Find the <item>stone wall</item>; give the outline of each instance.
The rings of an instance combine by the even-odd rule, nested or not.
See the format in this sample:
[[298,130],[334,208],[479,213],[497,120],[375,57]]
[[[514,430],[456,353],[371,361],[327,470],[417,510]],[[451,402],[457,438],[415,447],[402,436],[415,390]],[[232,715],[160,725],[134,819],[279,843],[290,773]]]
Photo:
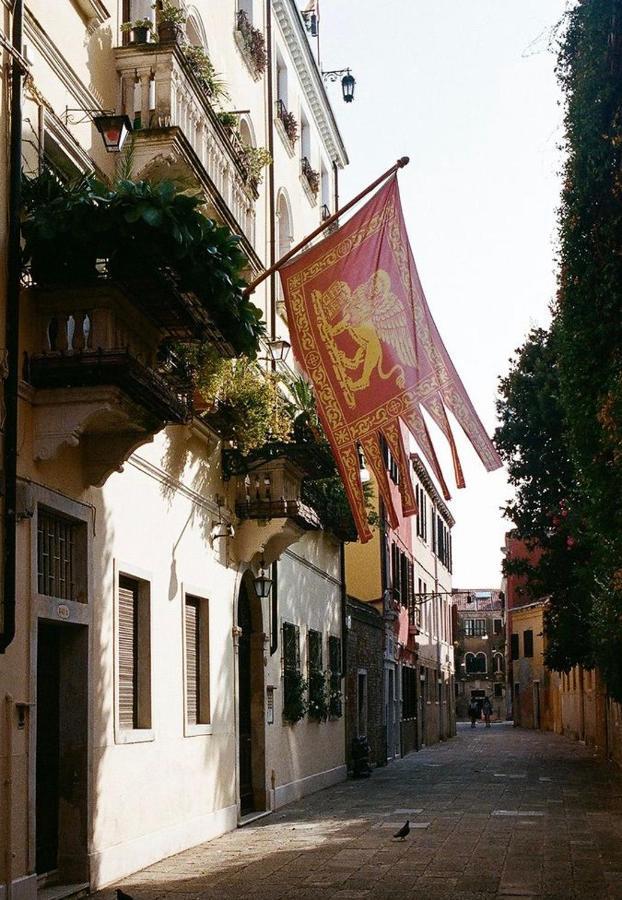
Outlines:
[[[373,606],[348,597],[346,607],[346,614],[348,622],[347,643],[346,714],[346,755],[349,766],[351,762],[351,746],[353,738],[361,735],[365,718],[367,724],[366,731],[371,750],[371,763],[377,765],[384,765],[386,761],[386,734],[383,722],[383,671],[384,649],[384,620]],[[366,698],[361,698],[359,690],[360,681],[359,676],[366,675]],[[359,714],[359,703],[366,699],[366,716]]]

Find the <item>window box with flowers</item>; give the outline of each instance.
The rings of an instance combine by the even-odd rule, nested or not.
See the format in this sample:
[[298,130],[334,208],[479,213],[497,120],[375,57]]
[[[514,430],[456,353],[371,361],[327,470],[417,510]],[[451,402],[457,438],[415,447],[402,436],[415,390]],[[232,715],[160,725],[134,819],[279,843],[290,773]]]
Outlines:
[[260,78],[266,69],[267,59],[265,40],[263,33],[253,25],[246,11],[241,9],[237,14],[237,25],[235,33],[236,41],[249,68],[252,75],[256,80]]
[[294,152],[294,146],[298,138],[298,123],[293,113],[288,111],[282,99],[276,100],[276,125],[282,139],[290,155],[293,156]]
[[149,35],[153,28],[153,22],[149,19],[145,18],[122,23],[121,28],[121,32],[130,36],[131,43],[136,44],[143,44],[149,42]]
[[311,203],[314,205],[317,201],[320,185],[320,173],[313,169],[307,157],[302,157],[301,162],[301,178],[303,186]]

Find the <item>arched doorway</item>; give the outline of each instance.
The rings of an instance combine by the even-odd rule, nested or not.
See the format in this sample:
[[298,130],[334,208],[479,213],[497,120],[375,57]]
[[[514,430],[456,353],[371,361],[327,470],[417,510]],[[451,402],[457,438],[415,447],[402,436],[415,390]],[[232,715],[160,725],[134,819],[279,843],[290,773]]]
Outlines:
[[241,630],[238,645],[238,747],[240,810],[242,816],[266,809],[265,755],[264,674],[264,638],[261,602],[255,592],[252,577],[247,573],[242,582],[238,600],[237,624]]

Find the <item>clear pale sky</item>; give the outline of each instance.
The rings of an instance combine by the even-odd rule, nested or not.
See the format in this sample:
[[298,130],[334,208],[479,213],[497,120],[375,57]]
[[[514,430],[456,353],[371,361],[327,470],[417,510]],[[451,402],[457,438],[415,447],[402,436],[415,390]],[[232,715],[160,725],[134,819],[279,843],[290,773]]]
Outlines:
[[[555,55],[548,47],[550,34],[568,4],[563,0],[320,0],[320,50],[323,70],[349,66],[357,79],[355,101],[347,106],[340,98],[340,84],[328,85],[351,163],[339,180],[343,203],[404,154],[412,161],[400,174],[401,196],[413,250],[429,305],[452,359],[490,435],[496,426],[495,400],[498,376],[508,370],[508,359],[532,325],[547,325],[555,287],[556,211],[559,197],[562,135],[560,97],[554,74]],[[450,506],[457,522],[454,531],[454,582],[455,586],[492,587],[500,585],[501,546],[508,524],[499,509],[511,495],[503,470],[488,475],[465,439],[459,445],[468,488],[454,492]],[[443,464],[450,486],[453,471],[443,451]],[[442,437],[434,438],[440,454],[444,449]]]

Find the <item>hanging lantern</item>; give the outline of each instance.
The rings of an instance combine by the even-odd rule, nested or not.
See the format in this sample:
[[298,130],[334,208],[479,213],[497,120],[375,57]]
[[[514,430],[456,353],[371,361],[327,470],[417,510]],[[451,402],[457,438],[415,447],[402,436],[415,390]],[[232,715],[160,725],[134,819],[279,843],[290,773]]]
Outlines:
[[355,79],[352,75],[349,69],[343,77],[341,82],[344,102],[348,103],[352,102],[354,97]]

